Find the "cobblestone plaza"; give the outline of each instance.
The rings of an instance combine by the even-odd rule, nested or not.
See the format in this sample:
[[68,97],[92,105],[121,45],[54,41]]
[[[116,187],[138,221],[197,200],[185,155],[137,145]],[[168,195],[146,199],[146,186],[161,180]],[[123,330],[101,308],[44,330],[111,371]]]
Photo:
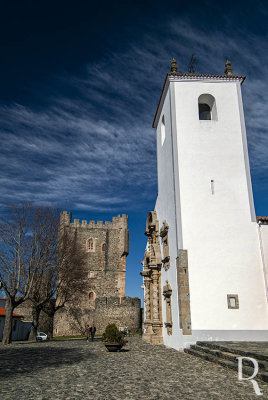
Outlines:
[[[84,399],[107,400],[175,400],[219,399],[232,400],[257,398],[251,382],[238,382],[236,372],[176,350],[168,348],[162,345],[153,345],[144,343],[139,337],[130,337],[122,352],[109,354],[101,341],[89,342],[82,340],[67,340],[38,343],[14,343],[8,346],[0,346],[0,400],[65,400]],[[259,386],[263,393],[262,399],[268,399],[268,385],[263,382],[259,382]]]

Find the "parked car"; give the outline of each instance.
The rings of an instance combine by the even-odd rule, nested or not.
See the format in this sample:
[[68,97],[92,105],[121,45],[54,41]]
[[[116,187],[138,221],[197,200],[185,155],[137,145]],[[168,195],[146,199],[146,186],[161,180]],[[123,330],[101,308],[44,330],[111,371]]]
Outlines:
[[43,333],[44,332],[40,332],[38,333],[37,333],[36,337],[36,341],[46,341],[48,338],[47,334]]

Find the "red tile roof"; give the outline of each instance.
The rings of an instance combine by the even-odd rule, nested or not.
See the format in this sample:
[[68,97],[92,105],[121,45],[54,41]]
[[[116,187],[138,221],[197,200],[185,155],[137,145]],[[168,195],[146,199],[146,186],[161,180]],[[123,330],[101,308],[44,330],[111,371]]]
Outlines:
[[257,216],[256,219],[258,224],[268,225],[268,217],[266,216]]
[[[7,315],[6,314],[6,312],[5,308],[1,307],[0,308],[0,317],[3,316]],[[20,314],[13,313],[12,316],[15,317],[23,317],[23,315],[18,315]]]
[[237,79],[242,81],[242,84],[246,77],[244,76],[232,75],[220,74],[222,75],[214,74],[197,74],[183,73],[175,72],[172,72],[168,73],[168,76],[187,77],[192,78],[217,78],[227,80],[235,80]]

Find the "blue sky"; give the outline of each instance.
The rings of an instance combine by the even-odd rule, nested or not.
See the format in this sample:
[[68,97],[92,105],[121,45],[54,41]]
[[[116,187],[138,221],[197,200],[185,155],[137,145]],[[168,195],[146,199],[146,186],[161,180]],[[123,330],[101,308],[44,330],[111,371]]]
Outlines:
[[225,2],[218,5],[213,1],[172,2],[102,2],[98,5],[90,1],[61,2],[14,1],[1,6],[0,27],[0,126],[1,204],[29,199],[42,204],[58,203],[64,209],[72,211],[74,218],[109,220],[115,215],[125,213],[129,215],[130,253],[127,262],[126,295],[142,297],[140,272],[146,239],[144,235],[146,215],[153,208],[157,193],[156,152],[155,133],[151,126],[163,82],[172,57],[176,57],[180,72],[187,72],[192,52],[197,58],[196,73],[223,74],[226,57],[231,60],[235,74],[247,76],[243,89],[243,95],[256,214],[268,216],[268,123],[267,119],[268,45],[267,28],[268,6],[265,1]]

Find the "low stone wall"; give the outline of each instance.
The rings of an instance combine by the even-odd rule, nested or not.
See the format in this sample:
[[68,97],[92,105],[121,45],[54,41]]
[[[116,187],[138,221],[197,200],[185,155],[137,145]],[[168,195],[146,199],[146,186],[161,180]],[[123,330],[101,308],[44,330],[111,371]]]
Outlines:
[[136,298],[125,297],[121,298],[121,303],[120,298],[116,297],[112,297],[110,298],[103,298],[97,299],[94,318],[94,322],[99,331],[100,332],[104,332],[106,326],[110,323],[114,323],[118,326],[116,327],[124,329],[126,326],[133,332],[139,331],[140,327],[140,299]]
[[122,297],[121,299],[118,297],[101,297],[96,299],[95,304],[95,309],[85,309],[83,312],[81,309],[67,306],[63,309],[58,311],[55,315],[54,320],[54,336],[65,336],[78,335],[84,332],[86,324],[92,325],[94,323],[97,330],[97,334],[102,334],[109,323],[115,323],[119,329],[127,327],[133,332],[138,332],[141,326],[140,305],[140,298]]

